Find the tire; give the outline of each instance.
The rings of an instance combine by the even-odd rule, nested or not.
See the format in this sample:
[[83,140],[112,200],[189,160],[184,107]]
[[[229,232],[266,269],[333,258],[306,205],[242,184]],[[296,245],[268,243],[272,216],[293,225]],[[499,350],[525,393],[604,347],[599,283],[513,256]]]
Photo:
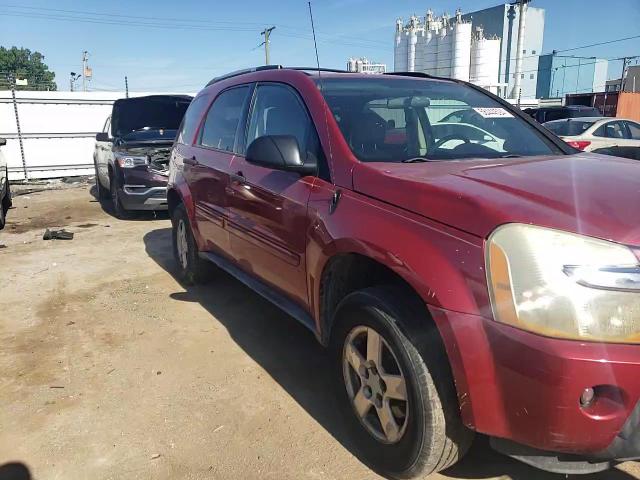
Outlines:
[[6,224],[6,213],[8,209],[8,207],[6,207],[4,199],[0,203],[0,230],[4,229]]
[[101,202],[110,198],[110,191],[103,186],[99,179],[97,165],[94,164],[95,172],[95,183],[97,199]]
[[[404,479],[424,476],[446,469],[462,458],[472,444],[473,432],[465,428],[458,413],[458,402],[448,360],[437,329],[430,320],[422,302],[402,289],[394,287],[375,287],[354,292],[343,299],[336,310],[330,345],[340,410],[361,459],[373,469],[390,478]],[[376,345],[376,333],[380,337],[381,353],[376,357],[367,352],[371,338],[372,345]],[[388,428],[383,428],[380,415],[393,421],[385,421]],[[344,354],[353,352],[352,346],[359,352],[359,357]],[[353,364],[360,365],[358,376]],[[358,414],[356,404],[366,415]],[[382,359],[372,366],[373,358]],[[347,362],[346,357],[355,359]]]
[[114,175],[110,175],[110,194],[113,213],[118,219],[125,220],[131,218],[131,211],[125,209],[119,197],[117,185],[117,181]]
[[8,170],[6,173],[6,189],[4,198],[0,202],[0,230],[4,229],[6,225],[6,216],[7,212],[12,205],[12,200],[9,181],[8,178]]
[[211,279],[213,266],[208,262],[200,257],[184,204],[180,204],[175,207],[171,217],[172,225],[172,249],[178,272],[178,279],[186,285],[200,284],[205,283]]

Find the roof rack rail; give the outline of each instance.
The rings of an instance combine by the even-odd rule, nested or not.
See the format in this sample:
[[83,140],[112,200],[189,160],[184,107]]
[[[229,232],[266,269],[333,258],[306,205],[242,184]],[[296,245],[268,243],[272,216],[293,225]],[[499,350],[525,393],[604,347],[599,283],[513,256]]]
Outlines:
[[346,70],[326,68],[310,67],[287,67],[280,65],[265,65],[237,70],[214,78],[207,83],[206,87],[223,80],[244,74],[267,70],[273,70],[284,69],[302,71],[324,72],[337,73],[353,73]]
[[283,67],[283,68],[292,70],[305,71],[319,72],[340,73],[356,73],[345,70],[339,69],[311,67]]
[[385,72],[384,75],[400,76],[404,76],[422,78],[426,78],[440,80],[447,80],[455,82],[460,82],[459,80],[452,78],[432,75],[421,72]]
[[268,70],[283,69],[282,65],[265,65],[237,70],[214,78],[206,84],[206,88],[207,87],[217,82],[240,75],[259,71]]

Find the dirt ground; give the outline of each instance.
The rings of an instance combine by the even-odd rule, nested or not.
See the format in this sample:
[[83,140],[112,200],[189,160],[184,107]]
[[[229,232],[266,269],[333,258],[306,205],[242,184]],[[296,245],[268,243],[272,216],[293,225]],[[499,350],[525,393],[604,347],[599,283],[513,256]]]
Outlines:
[[[375,479],[376,475],[359,461],[335,413],[324,353],[312,335],[292,319],[229,276],[221,273],[209,286],[185,289],[172,275],[169,220],[148,215],[129,221],[118,221],[102,209],[85,184],[61,190],[37,192],[16,197],[5,228],[0,237],[0,307],[0,480],[17,479]],[[567,477],[542,473],[490,451],[485,438],[479,437],[465,461],[433,479],[559,479]],[[611,471],[581,479],[640,480],[638,464],[628,462]],[[42,241],[44,227],[64,227],[76,233],[73,241]]]

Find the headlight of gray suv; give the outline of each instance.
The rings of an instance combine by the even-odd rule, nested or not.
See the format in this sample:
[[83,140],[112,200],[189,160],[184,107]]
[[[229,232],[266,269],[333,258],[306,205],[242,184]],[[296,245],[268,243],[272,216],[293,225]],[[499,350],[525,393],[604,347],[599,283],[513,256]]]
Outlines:
[[122,168],[130,168],[147,165],[149,164],[147,156],[137,155],[131,155],[119,153],[115,153],[115,158],[118,164]]
[[490,236],[486,245],[486,267],[490,297],[495,320],[525,330],[552,337],[580,340],[625,343],[640,343],[640,268],[637,258],[629,248],[620,244],[552,229],[520,224],[509,224],[498,228]]

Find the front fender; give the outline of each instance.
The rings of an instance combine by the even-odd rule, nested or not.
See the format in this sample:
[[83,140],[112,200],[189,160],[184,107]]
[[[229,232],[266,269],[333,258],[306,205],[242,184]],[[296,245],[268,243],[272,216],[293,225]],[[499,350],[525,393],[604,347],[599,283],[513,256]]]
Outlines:
[[349,191],[344,191],[335,212],[331,214],[328,207],[335,187],[324,184],[315,186],[310,199],[309,210],[311,216],[309,240],[307,250],[307,268],[310,300],[316,320],[320,321],[320,285],[323,272],[329,260],[337,254],[357,253],[384,265],[405,280],[422,298],[426,304],[450,310],[473,314],[489,314],[490,310],[484,269],[483,240],[479,238]]

